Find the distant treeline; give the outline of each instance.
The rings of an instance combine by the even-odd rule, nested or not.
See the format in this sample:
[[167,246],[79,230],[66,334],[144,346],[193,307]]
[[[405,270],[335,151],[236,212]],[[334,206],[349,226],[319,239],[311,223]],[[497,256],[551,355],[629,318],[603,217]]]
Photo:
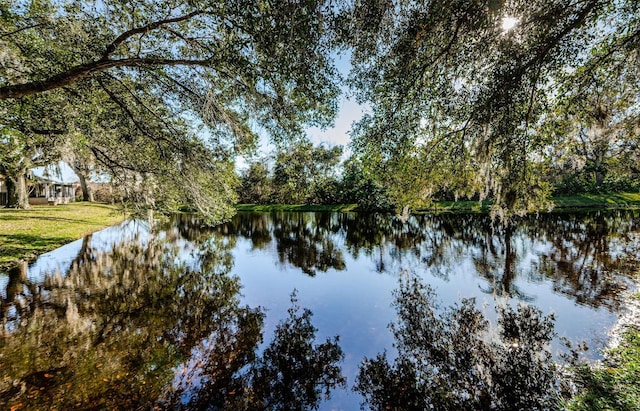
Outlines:
[[303,142],[281,150],[273,155],[250,162],[247,168],[240,172],[240,183],[238,193],[240,203],[259,204],[341,204],[358,203],[361,209],[380,210],[393,208],[393,204],[385,188],[368,172],[360,161],[353,157],[343,161],[343,148],[339,146],[330,147],[323,145],[315,147],[310,142]]
[[[369,210],[389,210],[398,206],[398,202],[390,190],[388,182],[376,177],[376,173],[367,167],[366,162],[354,155],[343,161],[343,146],[314,145],[308,142],[301,142],[280,150],[274,154],[254,159],[240,173],[240,184],[238,188],[239,202],[249,204],[358,204],[360,209]],[[587,159],[581,167],[569,167],[559,162],[546,164],[544,168],[546,181],[551,187],[551,195],[570,195],[584,193],[640,192],[640,175],[632,168],[621,166],[616,158],[610,158],[595,165]],[[478,200],[477,195],[471,198],[456,196],[456,192],[445,190],[431,194],[434,200]]]

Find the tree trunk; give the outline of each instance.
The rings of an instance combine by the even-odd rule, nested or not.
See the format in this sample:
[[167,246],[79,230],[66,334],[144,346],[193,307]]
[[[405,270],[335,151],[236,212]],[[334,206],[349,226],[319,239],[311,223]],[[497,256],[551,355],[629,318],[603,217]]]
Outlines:
[[7,176],[6,180],[5,181],[7,192],[7,201],[5,206],[6,208],[10,208],[14,207],[18,203],[15,183],[13,179]]
[[83,195],[83,201],[94,202],[94,195],[92,190],[87,180],[87,176],[89,169],[88,167],[73,159],[66,160],[67,162],[78,178],[80,183]]
[[75,173],[79,175],[78,176],[80,183],[83,195],[83,201],[94,202],[94,197],[93,192],[90,186],[87,181],[86,176],[82,173]]
[[7,183],[7,192],[8,198],[6,207],[11,208],[30,209],[28,194],[26,183],[26,170],[22,170],[15,176],[7,176],[6,185]]
[[601,187],[603,183],[604,176],[602,172],[603,171],[597,170],[595,172],[595,179],[596,185],[597,187]]
[[606,147],[597,147],[594,151],[594,178],[596,187],[600,188],[602,186],[604,178],[606,171],[605,165],[606,151]]
[[17,182],[16,187],[17,185],[18,201],[18,208],[25,209],[30,209],[28,191],[26,183],[26,171],[20,173],[17,177]]

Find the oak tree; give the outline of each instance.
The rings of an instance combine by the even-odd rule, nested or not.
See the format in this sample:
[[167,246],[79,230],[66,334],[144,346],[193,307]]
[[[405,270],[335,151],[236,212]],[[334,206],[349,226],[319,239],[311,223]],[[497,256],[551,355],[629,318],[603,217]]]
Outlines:
[[[401,203],[415,205],[430,199],[438,190],[448,190],[459,196],[490,198],[494,201],[493,214],[506,218],[513,214],[538,209],[546,203],[550,188],[542,176],[539,159],[547,143],[545,135],[539,130],[541,119],[555,101],[559,87],[579,87],[578,81],[596,70],[635,63],[640,32],[638,3],[633,1],[596,0],[580,1],[538,0],[523,2],[495,0],[418,1],[354,1],[353,7],[341,16],[345,44],[353,48],[351,84],[360,101],[369,105],[372,111],[356,126],[353,146],[362,159],[373,165],[384,184],[397,188],[392,192]],[[568,75],[579,70],[580,78]]]
[[[336,111],[337,75],[329,56],[331,45],[328,24],[331,8],[323,1],[230,1],[168,0],[152,2],[138,0],[76,1],[37,0],[0,3],[0,124],[11,129],[14,122],[7,114],[17,101],[27,105],[35,98],[51,99],[55,118],[74,127],[88,111],[104,118],[92,125],[99,133],[85,134],[95,159],[111,171],[129,169],[112,176],[117,180],[132,182],[132,174],[136,174],[135,192],[153,180],[153,191],[167,182],[155,183],[171,168],[174,187],[190,187],[183,199],[206,215],[217,217],[211,210],[228,201],[215,197],[233,187],[225,178],[200,184],[200,179],[227,169],[235,154],[254,145],[258,131],[265,132],[278,141],[302,135],[305,125],[327,126]],[[147,164],[165,161],[161,173],[139,165],[124,153],[134,157],[147,157]],[[106,142],[121,152],[118,156],[97,147]],[[175,122],[183,124],[181,133],[175,133]],[[52,103],[59,98],[67,102],[61,106]],[[149,206],[164,196],[157,194]],[[175,134],[180,134],[175,145],[171,144]],[[103,136],[95,141],[96,134]]]

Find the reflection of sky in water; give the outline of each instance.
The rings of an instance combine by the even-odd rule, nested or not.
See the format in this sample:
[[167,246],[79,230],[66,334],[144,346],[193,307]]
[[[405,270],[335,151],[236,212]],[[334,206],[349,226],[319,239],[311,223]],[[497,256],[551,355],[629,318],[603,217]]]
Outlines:
[[[453,304],[463,298],[474,297],[490,318],[495,318],[493,307],[496,301],[517,305],[520,299],[536,306],[546,314],[553,312],[556,316],[556,332],[575,341],[587,340],[591,349],[602,347],[608,330],[616,320],[616,315],[607,304],[591,301],[579,303],[570,282],[563,284],[564,278],[545,275],[541,272],[543,260],[562,247],[575,252],[587,268],[596,264],[597,254],[578,255],[573,237],[558,239],[516,231],[511,240],[512,266],[510,275],[505,274],[505,242],[479,229],[473,241],[464,237],[448,238],[444,232],[427,220],[427,229],[414,220],[414,228],[397,226],[365,246],[351,245],[347,239],[348,224],[337,229],[320,230],[317,226],[341,224],[336,216],[322,222],[312,214],[281,214],[282,219],[289,219],[290,231],[262,215],[263,230],[269,230],[269,235],[258,243],[249,236],[237,235],[233,249],[234,264],[231,274],[239,276],[243,285],[242,302],[252,307],[260,306],[266,310],[265,341],[269,341],[276,324],[286,317],[292,291],[297,290],[299,304],[313,311],[313,324],[318,328],[317,341],[337,335],[346,356],[342,369],[350,388],[354,382],[359,364],[364,357],[373,357],[386,349],[393,356],[393,338],[387,327],[396,317],[392,304],[392,291],[397,287],[399,273],[405,270],[417,274],[434,288],[443,307]],[[83,246],[83,241],[79,240],[40,257],[29,269],[28,278],[35,282],[42,281],[46,273],[67,271]],[[101,231],[90,238],[93,250],[111,250],[116,242],[136,240],[144,244],[148,239],[148,230],[143,224],[132,222]],[[339,266],[329,263],[326,271],[318,268],[322,262],[310,259],[315,266],[315,276],[305,275],[300,267],[311,263],[297,253],[316,247],[325,248],[329,245],[338,251],[343,261]],[[160,232],[160,236],[172,240],[179,251],[177,262],[196,268],[200,251],[196,245],[174,232]],[[358,409],[360,398],[349,389],[335,393],[331,400],[323,404],[322,409]],[[615,260],[629,253],[629,244],[637,250],[638,233],[631,233],[625,241],[619,237],[608,239],[608,258]],[[416,233],[423,236],[409,247],[401,243]],[[243,223],[254,223],[244,214],[244,220],[236,223],[241,232]],[[0,276],[0,286],[3,292],[7,284],[7,276]],[[488,253],[487,238],[494,242],[494,251]],[[304,241],[302,251],[295,246],[297,240]],[[274,227],[283,232],[279,238],[274,232]],[[589,356],[599,356],[594,349]],[[506,282],[508,290],[501,289]],[[305,261],[293,261],[294,257]]]
[[7,298],[6,291],[7,286],[9,282],[9,278],[8,275],[3,275],[5,274],[0,273],[0,298],[4,298],[3,299]]

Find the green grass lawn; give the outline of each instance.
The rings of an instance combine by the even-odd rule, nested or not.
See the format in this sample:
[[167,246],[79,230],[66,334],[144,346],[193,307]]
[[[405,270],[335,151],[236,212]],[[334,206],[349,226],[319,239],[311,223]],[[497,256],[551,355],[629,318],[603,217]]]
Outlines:
[[[552,198],[555,211],[561,211],[577,209],[596,208],[640,208],[640,193],[606,193],[604,194],[586,194],[567,196],[557,196]],[[486,201],[481,203],[477,201],[435,201],[431,207],[420,211],[451,212],[481,212],[488,211],[491,204]]]
[[571,208],[594,207],[604,207],[623,208],[640,207],[640,193],[609,193],[607,194],[587,194],[568,196],[562,196],[554,197],[553,200],[557,208]]
[[473,213],[480,213],[489,211],[491,204],[489,201],[481,201],[483,202],[466,200],[464,201],[435,201],[428,207],[418,209],[416,212],[421,213]]
[[92,203],[71,203],[57,206],[33,206],[31,210],[20,210],[0,208],[0,267],[8,267],[21,260],[31,261],[41,254],[83,237],[88,234],[123,221],[124,215],[114,207],[108,205]]

